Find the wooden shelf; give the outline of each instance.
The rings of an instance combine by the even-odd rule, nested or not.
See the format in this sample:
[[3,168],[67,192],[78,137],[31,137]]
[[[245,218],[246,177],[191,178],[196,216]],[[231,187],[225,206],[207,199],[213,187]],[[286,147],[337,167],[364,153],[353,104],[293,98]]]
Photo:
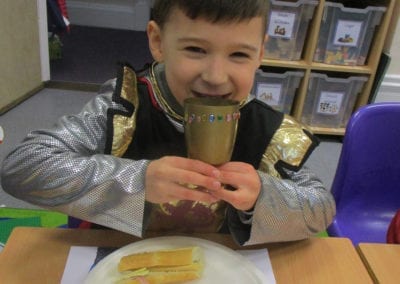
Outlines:
[[331,71],[336,72],[351,73],[372,74],[374,70],[373,68],[367,65],[365,66],[354,66],[336,65],[332,65],[321,63],[314,62],[310,64],[311,69],[314,71]]
[[314,127],[310,127],[311,131],[315,134],[328,135],[332,135],[343,136],[345,133],[345,128],[330,128]]
[[267,59],[263,59],[262,64],[262,65],[267,66],[276,67],[291,68],[306,69],[308,68],[308,64],[303,60],[295,61],[279,60]]

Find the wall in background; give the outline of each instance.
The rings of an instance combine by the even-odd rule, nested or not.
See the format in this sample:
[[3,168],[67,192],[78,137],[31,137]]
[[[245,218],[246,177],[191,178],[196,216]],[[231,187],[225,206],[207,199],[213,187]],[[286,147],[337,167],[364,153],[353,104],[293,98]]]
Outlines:
[[28,0],[21,0],[17,1],[11,0],[0,0],[0,51],[0,68],[1,72],[0,79],[0,113],[4,112],[20,102],[25,98],[30,96],[34,90],[40,88],[42,84],[41,75],[40,49],[39,34],[38,8],[36,1]]
[[388,74],[400,74],[400,21],[398,21],[395,31],[393,39],[392,39],[390,48],[389,53],[391,54],[392,60],[390,65],[388,69]]
[[150,9],[152,2],[151,0],[115,0],[111,1],[107,0],[70,0],[66,2],[71,24],[87,26],[101,27],[132,30],[141,31],[145,30],[150,17]]
[[375,101],[378,102],[391,101],[400,102],[400,21],[398,20],[400,12],[400,3],[396,3],[396,6],[394,10],[392,19],[388,34],[388,37],[385,48],[386,52],[390,55],[391,61],[389,65],[384,78],[378,91]]

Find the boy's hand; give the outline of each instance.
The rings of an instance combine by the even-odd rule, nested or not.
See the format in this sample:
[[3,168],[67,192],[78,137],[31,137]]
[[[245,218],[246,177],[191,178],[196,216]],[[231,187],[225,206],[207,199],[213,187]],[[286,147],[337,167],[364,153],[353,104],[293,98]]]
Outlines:
[[218,199],[224,200],[237,209],[245,211],[253,208],[259,195],[261,188],[261,182],[258,174],[252,165],[241,162],[229,162],[217,168],[220,170],[219,180],[223,184],[227,184],[237,189],[233,191],[227,190],[222,190],[210,191],[211,194]]
[[[146,200],[153,203],[162,203],[179,200],[186,200],[201,201],[209,203],[215,202],[219,199],[207,192],[217,191],[221,190],[221,183],[219,180],[220,172],[216,167],[200,161],[181,157],[167,156],[150,162],[147,169],[145,178]],[[195,190],[189,188],[188,185],[195,185],[199,187]]]

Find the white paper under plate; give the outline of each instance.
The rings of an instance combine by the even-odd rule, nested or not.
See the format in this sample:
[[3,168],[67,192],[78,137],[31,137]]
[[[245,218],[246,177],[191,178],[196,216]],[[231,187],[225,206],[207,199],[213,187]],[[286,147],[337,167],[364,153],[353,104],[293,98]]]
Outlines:
[[192,284],[236,283],[241,284],[266,284],[263,273],[252,263],[240,254],[231,249],[216,243],[198,238],[175,236],[173,237],[161,237],[142,240],[123,247],[113,252],[98,263],[89,273],[85,281],[86,284],[113,283],[118,278],[119,274],[117,266],[122,256],[135,253],[165,249],[170,249],[191,246],[199,246],[204,251],[204,259],[205,265],[203,274],[200,279],[188,282]]

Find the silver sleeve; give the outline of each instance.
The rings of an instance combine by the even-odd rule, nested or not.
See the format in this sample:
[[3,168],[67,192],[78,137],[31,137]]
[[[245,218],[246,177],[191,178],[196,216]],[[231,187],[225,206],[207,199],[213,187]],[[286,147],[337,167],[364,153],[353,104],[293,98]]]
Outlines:
[[250,245],[260,243],[290,241],[307,238],[325,230],[332,220],[336,212],[335,202],[332,195],[323,185],[316,175],[304,166],[299,172],[286,171],[290,178],[282,179],[271,176],[263,172],[259,172],[262,182],[262,190],[255,207],[253,215],[251,219],[251,230],[249,240],[243,245]]
[[79,114],[62,117],[52,129],[34,131],[30,133],[20,145],[9,154],[3,162],[1,179],[3,189],[12,196],[51,210],[56,210],[72,216],[139,236],[141,236],[145,202],[144,179],[144,173],[149,161],[145,160],[134,161],[104,154],[106,137],[107,111],[111,108],[124,108],[111,101],[112,91],[114,82],[109,82],[104,92],[88,103]]

